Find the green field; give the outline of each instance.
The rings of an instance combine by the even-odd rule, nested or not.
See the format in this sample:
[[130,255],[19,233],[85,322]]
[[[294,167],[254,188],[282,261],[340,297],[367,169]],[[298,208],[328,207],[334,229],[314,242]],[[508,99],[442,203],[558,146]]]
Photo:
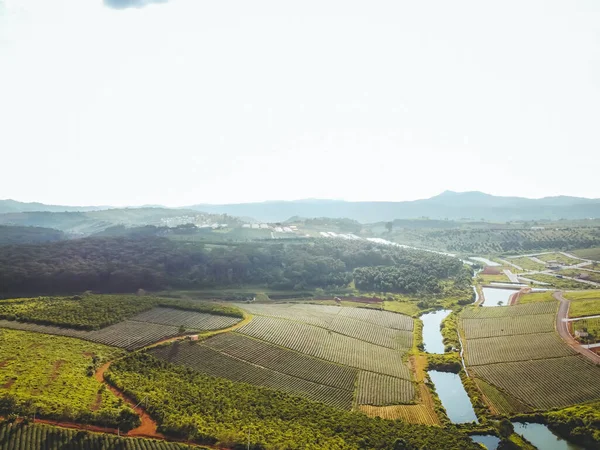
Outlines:
[[[103,389],[103,385],[93,377],[95,368],[107,361],[122,355],[122,351],[106,346],[69,338],[4,329],[0,330],[0,394],[13,396],[17,405],[15,409],[25,414],[37,412],[38,416],[104,424],[113,426],[120,423],[119,415],[124,411],[135,414],[122,404],[110,391]],[[137,421],[137,415],[129,418],[129,420]]]
[[587,283],[585,283],[574,280],[563,278],[559,278],[555,276],[544,274],[534,274],[530,275],[527,275],[526,278],[541,282],[546,283],[551,286],[558,289],[577,290],[590,289],[594,289],[594,286]]
[[581,258],[593,260],[598,261],[600,261],[600,247],[595,247],[593,248],[581,249],[572,251],[571,253]]
[[459,448],[467,450],[479,448],[459,431],[407,424],[403,422],[369,418],[361,413],[345,411],[278,391],[213,377],[160,361],[146,354],[133,354],[115,363],[107,374],[111,383],[125,389],[136,401],[148,396],[150,414],[157,419],[160,432],[206,443],[219,442],[221,446],[246,445],[250,432],[250,445],[254,448],[358,449],[363,448],[393,448],[398,437],[414,448]]
[[591,290],[586,292],[565,292],[564,297],[571,301],[569,312],[569,317],[580,317],[600,314],[600,290]]
[[547,267],[545,265],[534,261],[528,257],[519,257],[517,258],[508,258],[507,260],[515,265],[519,266],[525,270],[529,270],[534,271],[543,270]]
[[529,303],[546,302],[558,301],[553,297],[554,291],[544,291],[542,292],[533,292],[526,294],[520,296],[518,302],[519,305],[527,304]]
[[546,262],[555,261],[563,265],[572,265],[577,264],[581,262],[580,260],[569,257],[560,253],[547,253],[545,254],[536,255],[537,258],[541,260]]
[[567,276],[574,278],[579,278],[582,276],[586,277],[584,279],[598,283],[600,283],[600,272],[587,271],[583,269],[565,269],[558,272],[559,274]]

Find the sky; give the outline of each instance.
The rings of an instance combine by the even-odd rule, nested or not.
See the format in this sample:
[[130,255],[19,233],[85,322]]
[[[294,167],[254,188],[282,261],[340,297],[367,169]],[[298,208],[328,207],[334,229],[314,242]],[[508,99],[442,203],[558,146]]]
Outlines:
[[0,198],[68,205],[182,205],[322,198],[399,201],[430,197],[446,190],[478,190],[498,195],[533,197],[556,195],[600,197],[600,4],[597,0],[461,1],[403,1],[305,0],[301,2],[224,0],[216,2],[187,0],[0,0]]

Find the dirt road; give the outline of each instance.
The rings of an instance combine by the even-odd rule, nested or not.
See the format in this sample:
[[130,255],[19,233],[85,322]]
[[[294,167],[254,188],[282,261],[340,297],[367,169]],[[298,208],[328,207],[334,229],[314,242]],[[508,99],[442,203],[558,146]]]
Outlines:
[[594,363],[600,365],[600,355],[597,354],[583,347],[573,338],[569,331],[567,318],[570,304],[569,300],[565,299],[561,292],[559,291],[553,295],[560,303],[559,309],[557,314],[556,323],[556,329],[561,337],[570,347],[590,360]]

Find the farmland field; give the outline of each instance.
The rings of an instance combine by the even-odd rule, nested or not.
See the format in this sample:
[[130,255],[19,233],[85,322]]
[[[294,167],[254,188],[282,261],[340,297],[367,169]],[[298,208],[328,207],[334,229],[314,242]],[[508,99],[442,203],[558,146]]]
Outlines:
[[554,329],[558,301],[541,301],[505,307],[482,309],[467,309],[461,315],[460,325],[465,337],[465,359],[470,371],[476,378],[476,384],[496,413],[505,414],[524,412],[529,407],[542,410],[563,407],[582,402],[600,399],[600,384],[591,380],[600,379],[600,368],[589,362],[564,343]]
[[473,339],[503,336],[508,334],[514,335],[549,332],[553,332],[555,328],[555,318],[554,314],[544,314],[542,315],[529,315],[509,317],[504,317],[481,319],[463,319],[461,324],[467,339]]
[[546,283],[556,288],[561,289],[577,290],[586,289],[594,289],[594,286],[587,283],[580,282],[575,280],[564,278],[559,278],[555,276],[540,273],[536,274],[527,275],[526,278],[537,281],[541,282]]
[[546,262],[555,261],[563,265],[572,265],[577,264],[581,262],[580,260],[569,257],[560,253],[549,253],[545,254],[536,255],[536,258]]
[[[0,450],[40,450],[57,449],[82,450],[99,449],[148,450],[185,450],[191,448],[187,445],[177,443],[138,438],[122,438],[112,435],[106,434],[90,433],[77,430],[55,427],[43,424],[31,424],[0,422]],[[202,447],[193,447],[200,450]]]
[[591,290],[586,292],[566,292],[563,294],[565,298],[571,301],[569,309],[569,317],[580,317],[600,314],[600,290]]
[[96,367],[123,354],[121,350],[72,338],[44,335],[0,328],[0,396],[6,394],[13,395],[19,404],[29,403],[38,410],[38,415],[46,417],[62,417],[67,410],[71,419],[85,417],[90,421],[100,423],[115,424],[119,414],[124,408],[110,391],[100,389],[102,385],[91,375]]
[[554,332],[544,333],[517,335],[513,336],[509,335],[495,337],[476,339],[467,339],[465,347],[465,357],[466,361],[469,366],[476,366],[488,364],[515,361],[526,361],[536,359],[554,358],[565,356],[573,355],[575,352],[563,342],[561,338]]
[[546,266],[535,261],[528,257],[518,257],[516,258],[508,258],[507,260],[512,263],[526,270],[536,271],[539,270],[545,270]]
[[388,312],[362,308],[348,308],[336,306],[300,304],[278,304],[272,305],[250,304],[238,306],[247,310],[253,314],[292,320],[320,327],[341,334],[381,346],[395,349],[410,348],[412,344],[413,319],[404,315]]
[[472,369],[475,374],[537,409],[552,409],[600,399],[600,368],[577,355],[559,358],[540,359],[533,361],[522,361],[473,367]]
[[461,319],[479,319],[503,317],[511,317],[528,315],[547,314],[555,314],[558,306],[557,302],[552,303],[546,302],[541,303],[537,303],[521,305],[522,304],[508,307],[496,307],[492,308],[472,307],[464,310],[461,315]]
[[125,321],[99,330],[91,331],[80,330],[12,321],[0,320],[0,327],[62,336],[72,337],[103,344],[123,348],[129,350],[134,350],[164,339],[179,335],[179,328],[174,326],[169,326],[131,321]]
[[592,248],[576,250],[572,252],[571,253],[581,258],[593,260],[598,261],[600,261],[600,247],[594,247],[596,248]]
[[570,277],[575,278],[581,278],[582,275],[586,280],[595,282],[600,283],[600,272],[587,271],[583,269],[565,269],[558,272],[559,274]]
[[525,294],[519,296],[518,305],[529,304],[527,303],[550,302],[554,302],[558,301],[553,297],[554,291],[545,291],[541,292],[532,292]]
[[529,407],[515,398],[502,392],[492,385],[479,378],[475,378],[475,381],[479,389],[491,404],[497,414],[509,415],[519,413],[526,413],[532,411]]
[[152,355],[163,360],[188,367],[204,374],[277,390],[304,397],[344,409],[352,408],[353,391],[335,388],[319,384],[262,367],[257,366],[219,352],[201,344],[188,342],[186,343],[178,343],[168,346],[157,347],[148,351]]
[[177,327],[182,326],[186,329],[206,331],[227,328],[232,326],[239,322],[240,318],[194,312],[178,309],[157,307],[136,315],[129,319],[133,321],[144,322]]
[[238,359],[273,370],[316,383],[347,390],[354,390],[358,373],[356,369],[328,362],[255,339],[236,333],[223,333],[206,340],[202,344],[215,350]]
[[358,379],[358,385],[357,402],[361,405],[373,405],[378,406],[395,405],[412,402],[415,394],[413,385],[410,381],[370,372],[360,371]]
[[406,379],[410,379],[410,372],[402,360],[402,353],[398,351],[335,333],[319,327],[277,318],[256,316],[252,321],[237,330],[240,333],[322,359],[360,369]]

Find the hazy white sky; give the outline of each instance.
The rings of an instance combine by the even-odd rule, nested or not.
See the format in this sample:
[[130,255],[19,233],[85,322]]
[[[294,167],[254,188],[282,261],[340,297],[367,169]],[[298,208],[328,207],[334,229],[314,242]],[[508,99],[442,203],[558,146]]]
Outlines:
[[444,190],[482,190],[493,194],[535,197],[560,194],[600,197],[600,1],[524,1],[351,1],[347,0],[261,1],[225,1],[172,0],[117,10],[106,3],[138,3],[142,0],[0,0],[0,198],[60,204],[156,204],[177,205],[317,197],[353,200],[405,200],[428,197]]

